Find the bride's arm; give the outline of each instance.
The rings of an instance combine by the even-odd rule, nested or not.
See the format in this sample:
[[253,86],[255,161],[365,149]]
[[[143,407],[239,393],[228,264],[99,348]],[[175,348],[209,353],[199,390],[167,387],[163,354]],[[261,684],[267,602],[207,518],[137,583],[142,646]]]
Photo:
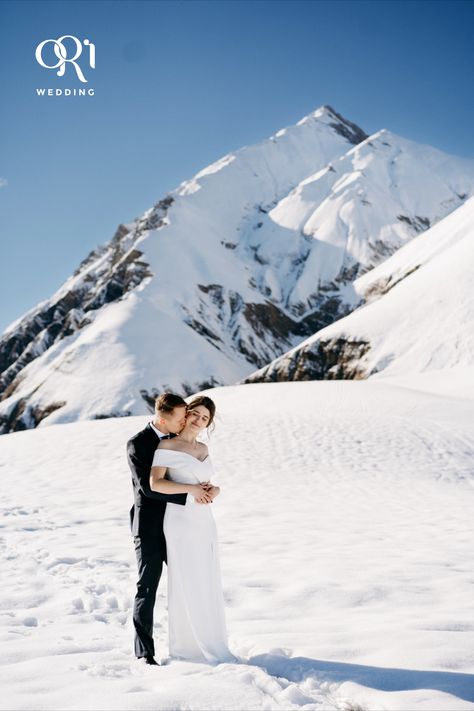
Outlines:
[[174,494],[178,494],[183,493],[190,494],[196,498],[203,498],[207,501],[212,501],[211,495],[199,484],[187,484],[171,481],[164,478],[167,470],[167,468],[165,467],[156,466],[151,468],[150,479],[150,486],[151,490],[159,493]]

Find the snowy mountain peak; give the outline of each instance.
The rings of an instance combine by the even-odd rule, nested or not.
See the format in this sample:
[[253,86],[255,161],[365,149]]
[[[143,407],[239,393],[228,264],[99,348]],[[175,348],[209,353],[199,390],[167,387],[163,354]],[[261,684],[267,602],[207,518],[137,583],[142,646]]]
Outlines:
[[189,394],[205,388],[240,380],[358,307],[361,299],[353,281],[392,254],[402,245],[458,207],[474,190],[474,161],[463,160],[395,136],[384,129],[370,136],[326,104],[295,124],[254,145],[245,146],[214,161],[129,224],[120,225],[110,242],[94,250],[56,293],[9,327],[0,340],[0,431],[5,432],[73,420],[147,413],[159,391],[172,390]]
[[358,126],[344,117],[328,105],[323,105],[311,113],[301,119],[296,125],[301,126],[313,120],[319,121],[322,124],[328,125],[352,144],[356,144],[367,138],[367,134]]
[[[279,130],[274,134],[258,143],[245,146],[220,158],[201,170],[190,179],[183,181],[171,195],[189,196],[199,191],[204,186],[219,181],[221,185],[234,183],[235,176],[240,183],[243,173],[246,173],[253,193],[258,191],[263,179],[274,190],[267,203],[267,207],[273,205],[304,177],[344,153],[353,145],[366,139],[367,135],[360,127],[344,118],[329,107],[321,107],[294,124]],[[224,206],[228,207],[227,199]]]

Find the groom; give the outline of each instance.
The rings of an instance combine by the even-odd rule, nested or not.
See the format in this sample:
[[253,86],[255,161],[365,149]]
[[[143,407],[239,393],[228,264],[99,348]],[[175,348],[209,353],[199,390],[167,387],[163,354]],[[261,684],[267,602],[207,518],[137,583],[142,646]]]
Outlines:
[[[135,656],[144,659],[147,664],[156,665],[153,635],[153,613],[157,589],[166,555],[166,543],[163,531],[163,520],[167,503],[178,505],[186,505],[187,494],[164,494],[152,491],[149,484],[150,472],[155,451],[161,439],[174,437],[184,427],[186,412],[186,402],[178,395],[167,393],[162,395],[156,400],[154,420],[127,442],[127,456],[132,475],[134,502],[130,512],[130,521],[138,567],[137,591],[134,602],[133,617],[135,632]],[[195,498],[198,503],[206,504],[213,500],[203,485],[201,498]]]

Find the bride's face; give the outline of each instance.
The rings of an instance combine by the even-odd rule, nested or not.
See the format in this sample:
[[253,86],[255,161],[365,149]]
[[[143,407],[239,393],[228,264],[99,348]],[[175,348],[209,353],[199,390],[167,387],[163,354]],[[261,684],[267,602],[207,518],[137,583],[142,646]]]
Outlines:
[[205,406],[200,405],[188,411],[186,417],[186,421],[184,429],[189,431],[196,435],[198,435],[203,429],[207,427],[210,421],[210,412]]

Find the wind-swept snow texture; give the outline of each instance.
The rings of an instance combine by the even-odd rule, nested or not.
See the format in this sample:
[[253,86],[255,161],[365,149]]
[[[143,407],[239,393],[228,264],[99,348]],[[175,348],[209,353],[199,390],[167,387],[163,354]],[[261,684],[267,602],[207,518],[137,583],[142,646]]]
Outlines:
[[[130,476],[124,457],[124,442],[147,422],[144,417],[73,423],[6,435],[0,438],[2,575],[0,580],[1,708],[9,711],[107,709],[148,710],[273,709],[397,711],[461,711],[474,708],[474,610],[472,588],[474,405],[472,399],[432,395],[371,380],[361,381],[260,384],[213,389],[210,393],[217,403],[217,426],[209,445],[222,493],[213,504],[219,532],[222,573],[231,646],[240,663],[214,666],[168,660],[162,668],[142,667],[134,660],[131,613],[136,573],[127,513],[132,500]],[[155,615],[158,656],[167,660],[166,573],[160,586]]]

